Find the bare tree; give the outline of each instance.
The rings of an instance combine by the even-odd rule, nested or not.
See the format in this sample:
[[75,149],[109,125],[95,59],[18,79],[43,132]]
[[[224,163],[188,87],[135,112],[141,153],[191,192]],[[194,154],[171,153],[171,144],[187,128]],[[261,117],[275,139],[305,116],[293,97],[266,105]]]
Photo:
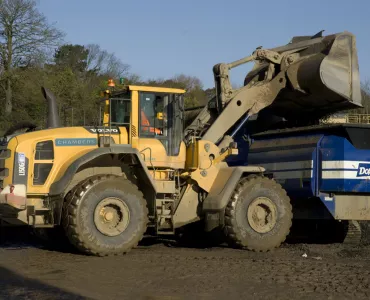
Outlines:
[[15,67],[26,66],[33,62],[37,61],[53,47],[57,46],[63,35],[58,29],[48,23],[44,15],[38,11],[34,0],[2,0],[0,3],[0,58],[3,71],[2,74],[0,86],[4,89],[6,98],[5,107],[5,112],[8,116],[12,111],[13,104],[12,101],[12,87],[13,71]]
[[117,78],[127,73],[129,69],[129,65],[124,63],[112,53],[108,53],[106,50],[102,50],[100,46],[96,44],[90,44],[85,47],[88,49],[87,70],[94,72],[98,74],[102,74]]
[[175,75],[171,80],[175,82],[176,83],[180,84],[180,86],[188,91],[194,90],[197,89],[202,89],[203,87],[203,85],[200,79],[194,76],[190,76],[182,74],[178,74],[180,75]]
[[99,45],[95,44],[90,44],[86,46],[86,49],[88,49],[87,65],[87,69],[93,72],[94,72],[98,73],[105,58],[106,53],[102,52]]

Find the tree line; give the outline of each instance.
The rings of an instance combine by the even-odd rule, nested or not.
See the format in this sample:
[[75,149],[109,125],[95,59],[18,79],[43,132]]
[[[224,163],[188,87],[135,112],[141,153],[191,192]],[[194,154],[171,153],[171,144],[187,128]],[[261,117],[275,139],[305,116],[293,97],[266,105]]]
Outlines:
[[204,90],[201,80],[197,77],[180,74],[167,79],[158,79],[144,80],[137,75],[130,72],[130,65],[124,62],[113,53],[109,53],[97,44],[80,45],[76,44],[65,44],[63,41],[65,34],[49,22],[43,14],[39,11],[35,0],[0,0],[0,103],[1,107],[0,122],[0,132],[20,121],[30,121],[41,127],[45,124],[46,111],[47,107],[41,93],[41,86],[49,88],[56,96],[58,100],[59,113],[64,125],[91,125],[99,123],[99,107],[100,91],[107,87],[108,78],[113,78],[119,88],[119,78],[124,77],[124,84],[134,84],[182,88],[187,90],[185,97],[186,106],[196,106],[207,101],[211,90]]
[[[106,88],[108,78],[113,78],[117,84],[122,76],[125,80],[125,84],[133,84],[182,88],[186,90],[185,99],[185,106],[190,107],[204,105],[215,93],[214,89],[204,89],[201,81],[198,77],[182,74],[176,75],[171,78],[144,80],[138,75],[130,72],[130,65],[124,62],[113,53],[109,53],[97,44],[80,45],[64,43],[65,34],[49,22],[43,14],[39,11],[35,0],[0,0],[0,103],[1,107],[0,120],[0,131],[2,132],[20,120],[32,122],[41,127],[45,124],[46,112],[46,104],[41,93],[41,86],[49,88],[56,96],[58,100],[59,113],[64,125],[89,125],[98,124],[100,116],[98,101],[100,97],[100,91]],[[370,91],[368,83],[363,89],[363,95],[366,100],[365,108],[355,112],[368,112],[370,105]]]

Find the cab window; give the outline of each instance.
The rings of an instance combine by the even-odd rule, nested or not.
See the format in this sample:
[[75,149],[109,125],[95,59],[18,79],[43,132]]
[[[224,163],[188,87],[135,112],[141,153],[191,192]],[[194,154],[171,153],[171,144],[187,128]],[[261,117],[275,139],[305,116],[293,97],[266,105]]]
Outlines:
[[168,95],[152,93],[141,93],[140,100],[140,129],[141,135],[150,136],[167,136],[167,130],[165,126],[165,120],[167,113]]

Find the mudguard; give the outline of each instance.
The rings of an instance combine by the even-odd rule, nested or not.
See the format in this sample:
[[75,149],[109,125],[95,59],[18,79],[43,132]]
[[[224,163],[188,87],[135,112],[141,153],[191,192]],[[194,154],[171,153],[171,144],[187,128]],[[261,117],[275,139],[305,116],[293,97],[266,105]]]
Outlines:
[[137,167],[139,172],[146,184],[153,188],[153,193],[156,193],[156,189],[154,181],[150,175],[145,163],[142,158],[139,151],[135,148],[132,148],[131,145],[112,145],[109,147],[104,147],[96,149],[82,156],[73,162],[67,169],[64,175],[57,181],[53,183],[50,187],[49,195],[52,196],[60,195],[64,194],[65,190],[71,181],[78,170],[81,166],[98,157],[102,155],[111,154],[130,154],[135,156],[138,162]]
[[247,174],[260,174],[262,175],[265,170],[263,167],[253,166],[247,166],[243,167],[240,166],[236,167],[230,167],[224,168],[220,170],[208,195],[203,203],[203,211],[205,214],[205,230],[210,231],[214,229],[223,223],[223,212],[228,203],[228,202],[240,179]]
[[240,179],[245,173],[252,174],[261,174],[266,170],[262,167],[254,166],[240,166],[236,167],[232,167],[224,168],[220,170],[213,185],[207,197],[203,203],[203,211],[218,211],[223,210],[226,206],[234,190]]

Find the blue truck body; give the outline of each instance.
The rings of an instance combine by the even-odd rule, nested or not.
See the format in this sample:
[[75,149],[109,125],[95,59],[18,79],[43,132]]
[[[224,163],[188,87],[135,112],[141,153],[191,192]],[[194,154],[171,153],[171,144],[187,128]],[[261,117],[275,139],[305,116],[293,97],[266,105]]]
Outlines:
[[[370,126],[362,124],[335,124],[269,131],[257,134],[248,139],[247,127],[240,131],[235,139],[238,144],[239,154],[234,157],[230,157],[228,161],[229,165],[261,165],[282,185],[297,207],[302,202],[307,209],[307,203],[320,199],[321,204],[312,208],[311,215],[318,219],[332,217],[336,219],[370,219],[370,213],[370,186]],[[326,212],[320,210],[324,207],[328,208]]]

